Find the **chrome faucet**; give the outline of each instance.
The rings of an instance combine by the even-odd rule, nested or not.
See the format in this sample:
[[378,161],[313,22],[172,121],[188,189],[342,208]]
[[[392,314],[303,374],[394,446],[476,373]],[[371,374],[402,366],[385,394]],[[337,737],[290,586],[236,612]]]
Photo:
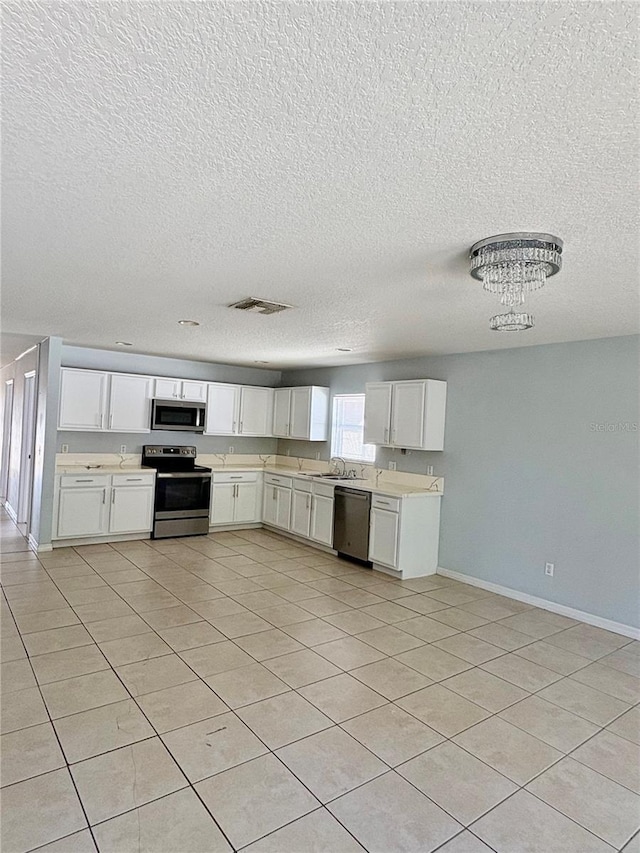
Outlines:
[[[330,460],[330,464],[333,464],[334,469],[334,473],[339,474],[343,477],[346,477],[346,464],[345,460],[341,457],[333,456]],[[339,462],[342,463],[342,471],[340,471],[338,464]]]

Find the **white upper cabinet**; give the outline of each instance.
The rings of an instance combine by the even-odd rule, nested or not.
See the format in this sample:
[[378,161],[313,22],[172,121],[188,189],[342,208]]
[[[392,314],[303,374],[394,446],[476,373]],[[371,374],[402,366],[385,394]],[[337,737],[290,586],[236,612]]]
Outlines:
[[389,444],[390,436],[392,389],[392,383],[386,382],[366,384],[364,423],[364,443],[384,445]]
[[291,398],[291,389],[287,388],[279,388],[274,391],[273,425],[272,434],[277,437],[289,437],[289,425]]
[[240,404],[239,435],[267,436],[271,435],[271,428],[273,408],[273,389],[264,387],[243,386],[241,389]]
[[161,378],[155,378],[154,398],[172,400],[181,400],[195,402],[206,402],[207,396],[207,383],[189,380],[185,380]]
[[106,429],[107,411],[107,395],[109,374],[103,372],[65,368],[61,368],[61,378],[59,419],[59,428],[65,430],[99,431]]
[[205,434],[270,436],[273,406],[273,389],[264,387],[244,386],[216,383],[210,383],[208,389]]
[[112,374],[110,378],[109,397],[109,412],[107,428],[112,431],[129,432],[150,432],[150,401],[151,381],[149,377],[120,374]]
[[328,429],[329,389],[316,386],[305,386],[285,389],[276,389],[275,394],[273,426],[273,435],[287,438],[312,441],[326,441]]
[[223,435],[237,435],[239,416],[240,386],[215,383],[208,386],[205,433]]
[[60,398],[59,429],[66,430],[134,432],[150,432],[150,399],[151,381],[149,377],[125,374],[111,374],[97,371],[62,368]]
[[447,385],[444,381],[427,379],[392,382],[370,383],[366,384],[364,438],[366,443],[422,450],[443,450]]

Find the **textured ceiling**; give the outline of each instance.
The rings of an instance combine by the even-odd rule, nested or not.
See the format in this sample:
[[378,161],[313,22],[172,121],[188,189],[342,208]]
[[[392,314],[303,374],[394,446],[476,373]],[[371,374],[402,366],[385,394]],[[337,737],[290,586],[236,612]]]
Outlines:
[[[119,2],[3,4],[3,329],[15,335],[60,335],[67,343],[110,348],[116,340],[131,341],[137,351],[243,364],[264,360],[276,366],[343,363],[621,335],[638,332],[637,79],[637,4],[628,3],[303,2]],[[565,239],[565,267],[528,305],[538,324],[531,332],[501,335],[487,329],[500,304],[468,276],[467,248],[478,239],[513,230],[544,230]],[[250,295],[291,303],[296,310],[269,317],[231,311],[225,305]],[[201,321],[197,329],[176,325],[184,317]]]

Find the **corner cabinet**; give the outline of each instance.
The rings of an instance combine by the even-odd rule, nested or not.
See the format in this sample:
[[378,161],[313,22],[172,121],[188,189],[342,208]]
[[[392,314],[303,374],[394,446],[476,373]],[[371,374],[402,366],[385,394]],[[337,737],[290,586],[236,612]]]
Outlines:
[[424,379],[392,382],[366,383],[365,392],[364,441],[371,444],[420,450],[441,451],[444,447],[444,435],[447,383],[439,380]]
[[298,387],[276,389],[274,393],[273,424],[272,434],[277,437],[311,441],[326,441],[328,433],[329,409],[329,388],[314,386],[302,386]]

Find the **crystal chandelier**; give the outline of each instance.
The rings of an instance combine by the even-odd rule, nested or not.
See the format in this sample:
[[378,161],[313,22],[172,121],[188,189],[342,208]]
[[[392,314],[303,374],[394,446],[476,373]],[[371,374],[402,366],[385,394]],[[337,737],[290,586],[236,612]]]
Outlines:
[[490,329],[501,331],[517,331],[534,327],[533,315],[517,311],[524,303],[526,296],[533,291],[543,287],[547,279],[561,270],[563,241],[550,234],[530,232],[518,232],[493,236],[475,243],[470,250],[471,276],[482,281],[485,291],[499,295],[500,302],[509,309],[507,313],[494,315],[490,320]]

